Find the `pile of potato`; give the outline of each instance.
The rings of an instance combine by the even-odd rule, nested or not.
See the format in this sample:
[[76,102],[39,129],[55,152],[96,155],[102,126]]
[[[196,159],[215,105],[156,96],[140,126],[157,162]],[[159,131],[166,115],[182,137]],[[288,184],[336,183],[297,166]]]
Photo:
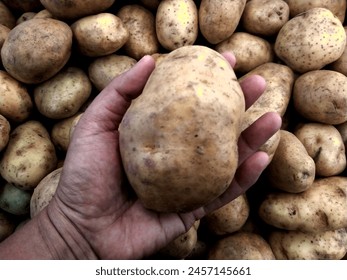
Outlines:
[[[282,128],[260,148],[270,155],[270,164],[254,187],[236,199],[197,222],[189,231],[176,239],[152,258],[198,259],[347,259],[347,187],[346,164],[347,122],[347,97],[346,0],[331,1],[323,0],[310,1],[292,0],[241,0],[229,1],[207,0],[157,0],[119,1],[77,0],[71,1],[21,0],[1,0],[0,5],[0,45],[1,49],[0,88],[0,242],[12,234],[17,228],[45,207],[55,192],[73,129],[90,102],[114,77],[129,69],[144,55],[152,55],[164,73],[156,79],[154,88],[165,87],[168,78],[180,74],[170,70],[169,60],[164,62],[169,53],[187,46],[197,45],[207,47],[219,53],[232,50],[238,60],[234,70],[239,82],[254,73],[263,76],[268,84],[264,93],[246,112],[240,107],[242,121],[237,126],[238,134],[266,112],[277,112],[283,119]],[[221,126],[206,113],[202,127],[214,134],[224,136]],[[213,81],[209,81],[221,91],[225,81],[220,75]],[[185,73],[194,72],[195,63],[184,62]],[[186,161],[183,155],[176,159],[183,166]],[[174,110],[189,110],[182,104]],[[180,210],[196,206],[186,204]],[[164,133],[171,133],[172,123]],[[221,116],[221,122],[228,118]]]

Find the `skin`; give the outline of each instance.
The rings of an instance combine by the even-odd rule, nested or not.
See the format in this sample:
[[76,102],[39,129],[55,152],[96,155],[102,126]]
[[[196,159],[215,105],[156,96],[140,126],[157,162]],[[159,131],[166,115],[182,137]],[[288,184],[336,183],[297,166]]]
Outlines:
[[[154,59],[146,55],[130,70],[114,79],[94,100],[83,115],[75,129],[66,158],[56,194],[48,206],[30,221],[0,244],[0,259],[139,259],[153,254],[190,228],[194,222],[243,193],[254,184],[268,163],[268,155],[263,152],[256,152],[260,146],[280,128],[281,119],[277,113],[268,113],[260,118],[242,134],[239,140],[239,166],[230,188],[220,197],[210,204],[188,213],[180,214],[161,214],[145,209],[126,183],[118,148],[118,127],[131,101],[139,95],[155,65]],[[242,83],[247,106],[251,105],[265,89],[265,80],[259,76],[252,76]],[[231,65],[235,65],[235,57],[230,54],[225,54]]]

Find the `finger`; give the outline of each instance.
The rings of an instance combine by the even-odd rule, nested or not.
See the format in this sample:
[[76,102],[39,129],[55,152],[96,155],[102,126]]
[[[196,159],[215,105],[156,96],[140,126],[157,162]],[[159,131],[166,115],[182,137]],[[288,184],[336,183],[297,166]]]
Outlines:
[[258,75],[252,75],[239,79],[241,87],[245,97],[246,109],[248,109],[262,94],[265,91],[266,87],[266,82],[264,78],[262,76]]
[[241,165],[247,158],[258,150],[260,146],[261,146],[279,130],[281,126],[282,121],[280,116],[277,113],[269,112],[263,115],[241,133],[238,144],[239,158],[239,165]]
[[[140,95],[147,81],[155,66],[154,59],[150,56],[144,56],[137,64],[129,70],[113,79],[109,85],[105,89],[101,91],[89,106],[82,118],[81,123],[88,123],[89,127],[95,124],[99,126],[98,130],[112,130],[117,129],[122,119],[132,100]],[[101,123],[104,126],[100,126]]]
[[227,61],[228,61],[232,68],[234,68],[236,64],[236,59],[235,55],[231,52],[226,52],[222,53],[222,54]]

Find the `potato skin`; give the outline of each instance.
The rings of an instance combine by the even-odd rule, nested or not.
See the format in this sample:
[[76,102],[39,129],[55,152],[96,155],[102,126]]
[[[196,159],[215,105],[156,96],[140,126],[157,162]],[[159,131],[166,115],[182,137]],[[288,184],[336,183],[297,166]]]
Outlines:
[[272,187],[291,193],[300,193],[310,188],[315,178],[315,161],[310,157],[302,143],[293,133],[285,130],[280,130],[280,140],[272,161],[268,166],[266,172],[267,177]]
[[41,114],[52,119],[62,119],[70,117],[76,114],[84,103],[88,100],[92,90],[92,85],[86,73],[82,69],[75,67],[68,67],[49,80],[38,85],[34,89],[34,94],[33,94],[36,107]]
[[72,33],[70,27],[64,22],[49,18],[44,19],[34,19],[26,21],[18,25],[11,30],[6,39],[1,50],[1,56],[4,67],[9,74],[19,81],[30,84],[37,84],[49,79],[61,70],[70,57],[72,44]]
[[146,55],[150,55],[159,51],[160,45],[157,38],[155,27],[155,18],[153,13],[141,6],[137,5],[124,5],[117,13],[117,15],[122,21],[129,32],[129,38],[125,43],[123,48],[126,54],[136,60],[140,59]]
[[18,123],[22,122],[28,119],[33,109],[33,103],[26,87],[21,83],[16,80],[5,71],[0,70],[0,114],[4,116],[8,120],[13,122]]
[[338,59],[342,54],[345,48],[346,40],[346,35],[342,24],[339,19],[334,16],[331,11],[324,8],[313,8],[289,20],[280,30],[276,38],[274,49],[277,56],[287,65],[295,71],[299,73],[303,73],[314,70],[318,70]]
[[42,178],[56,167],[57,159],[54,146],[51,141],[48,132],[44,126],[39,121],[30,120],[16,127],[11,133],[9,142],[3,153],[3,156],[0,162],[0,174],[6,181],[24,190],[33,190]]
[[243,12],[246,4],[246,0],[229,1],[217,0],[202,0],[200,4],[199,11],[199,23],[200,31],[204,37],[209,43],[213,44],[217,44],[225,40],[233,34],[237,27],[241,18]]
[[206,204],[224,192],[229,185],[236,170],[238,158],[237,143],[240,132],[240,127],[245,105],[243,93],[234,73],[228,62],[217,52],[207,47],[194,45],[182,47],[171,52],[156,67],[148,81],[142,93],[131,105],[125,115],[119,128],[120,138],[120,150],[125,170],[130,182],[144,206],[162,212],[185,212]]
[[273,36],[277,34],[282,27],[289,19],[290,11],[289,7],[285,1],[281,0],[254,0],[252,1],[247,1],[244,11],[241,18],[241,25],[247,32],[261,36]]
[[270,246],[264,238],[260,235],[254,233],[242,232],[237,232],[227,236],[217,241],[217,242],[210,250],[208,258],[210,260],[274,260],[275,258]]
[[8,7],[1,1],[0,4],[0,24],[1,24],[11,29],[15,26],[16,22],[16,19],[14,15]]
[[261,65],[265,63],[272,62],[274,58],[274,53],[272,47],[268,41],[260,37],[244,32],[235,32],[227,39],[223,41],[215,46],[215,50],[221,53],[228,51],[230,51],[234,53],[237,62],[234,68],[234,72],[246,73]]
[[280,229],[292,230],[296,230],[304,232],[320,232],[339,229],[347,226],[347,205],[346,201],[347,191],[347,177],[333,176],[331,177],[316,179],[310,188],[305,191],[298,194],[282,193],[270,193],[262,202],[259,209],[259,215],[262,220],[271,225]]
[[296,111],[302,116],[310,121],[334,125],[340,124],[347,121],[347,112],[345,108],[347,107],[347,98],[346,94],[347,82],[347,77],[339,72],[329,70],[325,70],[320,70],[310,71],[301,75],[296,79],[293,90],[293,104]]
[[9,183],[7,183],[0,187],[0,208],[11,214],[20,216],[21,215],[25,215],[29,213],[30,203],[32,193],[33,192],[20,189]]
[[11,132],[11,126],[10,124],[5,117],[0,114],[0,152],[5,148],[9,140],[10,130]]
[[74,22],[71,27],[78,50],[84,55],[90,57],[97,57],[111,54],[117,51],[125,44],[129,37],[129,31],[124,25],[121,19],[115,15],[110,13],[99,13],[101,14],[92,15],[84,17]]
[[193,45],[197,38],[199,32],[198,19],[198,10],[193,0],[162,0],[160,3],[156,13],[156,34],[161,45],[165,48],[170,51],[186,45]]
[[327,231],[315,233],[306,233],[298,231],[274,231],[269,234],[269,243],[277,260],[341,260],[347,251],[347,234],[346,229],[342,228],[332,231]]
[[298,125],[294,132],[295,136],[302,142],[310,156],[314,159],[316,167],[316,175],[326,177],[338,175],[344,171],[346,167],[346,156],[344,143],[342,137],[337,128],[332,125],[317,123],[306,123]]

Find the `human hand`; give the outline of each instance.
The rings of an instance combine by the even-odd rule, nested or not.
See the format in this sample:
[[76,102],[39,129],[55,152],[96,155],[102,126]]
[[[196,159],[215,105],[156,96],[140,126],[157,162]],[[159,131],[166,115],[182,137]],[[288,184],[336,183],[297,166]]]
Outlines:
[[[151,255],[175,238],[189,229],[195,221],[245,192],[248,188],[254,184],[268,163],[268,156],[263,152],[257,152],[258,148],[280,128],[281,120],[277,114],[269,113],[263,116],[242,133],[238,143],[239,153],[239,165],[233,181],[227,191],[220,197],[213,202],[192,212],[180,214],[157,213],[144,208],[127,183],[123,170],[118,145],[119,138],[118,127],[132,99],[136,98],[141,92],[155,65],[152,57],[146,56],[129,71],[113,80],[94,100],[83,115],[75,129],[65,160],[60,182],[54,197],[49,205],[45,210],[53,226],[64,240],[76,258],[131,259],[142,258]],[[248,108],[261,94],[265,88],[265,80],[259,76],[251,76],[244,81],[241,86],[245,95],[246,104]],[[224,54],[231,65],[235,65],[235,57],[230,54]],[[65,257],[52,251],[53,257]]]

